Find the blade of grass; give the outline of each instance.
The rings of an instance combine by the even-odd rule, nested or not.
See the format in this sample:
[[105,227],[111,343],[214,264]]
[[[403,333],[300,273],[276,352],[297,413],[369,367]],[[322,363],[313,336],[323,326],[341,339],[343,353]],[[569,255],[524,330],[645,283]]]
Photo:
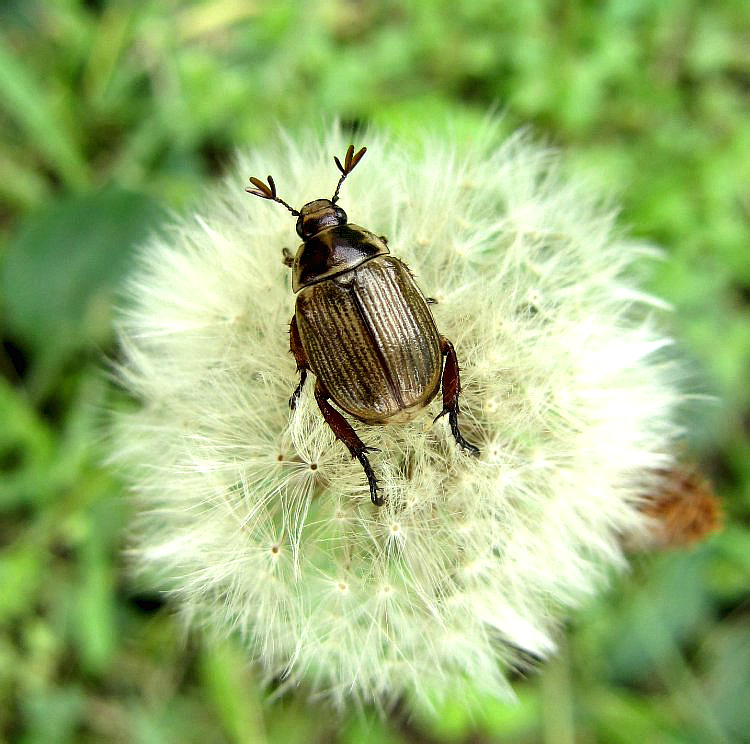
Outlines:
[[259,699],[259,690],[249,670],[249,665],[245,659],[229,641],[205,649],[201,661],[201,679],[224,729],[232,741],[238,744],[267,744],[263,714]]
[[19,157],[20,153],[8,147],[0,149],[0,173],[4,174],[0,182],[0,198],[16,208],[25,210],[37,205],[48,192],[48,184],[40,173],[30,167],[28,162]]
[[548,662],[541,677],[543,740],[546,744],[573,744],[576,740],[572,693],[572,682],[567,640],[561,638],[556,655]]
[[30,69],[17,58],[0,35],[0,105],[17,124],[32,147],[42,153],[47,162],[69,186],[78,187],[86,185],[89,179],[88,168],[72,133],[49,106],[49,97],[43,87],[35,78]]
[[105,97],[116,67],[128,43],[132,41],[132,30],[135,14],[135,8],[113,4],[104,10],[91,46],[83,76],[83,87],[89,100],[95,105],[100,104]]
[[244,0],[219,0],[215,2],[199,5],[192,5],[181,11],[177,21],[177,30],[180,38],[186,41],[222,32],[235,24],[256,16],[259,10],[255,3]]
[[[685,720],[700,729],[706,740],[720,744],[729,744],[729,739],[693,672],[685,659],[681,650],[671,635],[665,630],[663,622],[656,609],[656,603],[649,600],[648,592],[644,591],[642,600],[644,616],[650,620],[640,631],[645,650],[654,658],[655,668],[666,688],[676,710]],[[669,659],[665,662],[660,660],[658,653],[653,653],[653,648],[669,647]]]

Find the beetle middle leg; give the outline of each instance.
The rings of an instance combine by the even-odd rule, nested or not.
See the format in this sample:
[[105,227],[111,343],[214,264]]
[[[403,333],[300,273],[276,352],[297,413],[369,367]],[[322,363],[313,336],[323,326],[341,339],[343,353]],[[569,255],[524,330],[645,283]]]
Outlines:
[[461,434],[458,423],[459,405],[458,400],[461,389],[458,363],[455,349],[449,340],[441,336],[441,350],[445,360],[442,381],[443,411],[434,419],[436,420],[447,413],[452,434],[458,445],[468,453],[477,457],[481,453],[477,447],[467,441]]
[[296,316],[293,316],[290,325],[290,351],[294,355],[297,366],[297,371],[300,372],[300,380],[295,390],[289,400],[289,407],[293,410],[295,409],[307,376],[308,364],[307,358],[302,345],[296,321]]
[[367,477],[370,491],[370,496],[373,504],[380,507],[384,502],[384,498],[378,495],[378,486],[376,477],[367,457],[366,453],[375,449],[365,446],[353,428],[341,414],[328,403],[330,395],[318,378],[315,389],[315,397],[324,419],[334,433],[335,437],[347,447],[352,457],[358,459],[364,470]]

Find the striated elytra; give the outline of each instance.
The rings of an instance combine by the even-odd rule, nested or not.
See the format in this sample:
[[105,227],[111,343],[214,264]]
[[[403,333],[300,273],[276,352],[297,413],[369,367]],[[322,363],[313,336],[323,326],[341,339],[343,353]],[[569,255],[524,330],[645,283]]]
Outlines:
[[336,205],[342,183],[365,154],[366,147],[355,153],[350,145],[343,162],[334,158],[341,175],[332,199],[315,199],[297,210],[278,197],[271,175],[267,184],[253,177],[248,193],[280,203],[297,217],[296,229],[303,242],[294,258],[284,250],[284,263],[293,269],[292,287],[297,296],[295,313],[290,324],[290,349],[296,360],[300,381],[289,401],[294,409],[309,370],[316,376],[315,397],[323,416],[337,438],[361,464],[367,476],[372,503],[382,505],[376,476],[365,453],[372,450],[365,445],[350,424],[329,401],[364,423],[375,425],[406,422],[433,399],[442,383],[443,408],[438,417],[447,414],[454,440],[468,453],[478,456],[479,450],[462,437],[458,423],[460,383],[458,362],[453,344],[440,334],[426,300],[405,264],[390,255],[386,239],[348,222],[346,212]]

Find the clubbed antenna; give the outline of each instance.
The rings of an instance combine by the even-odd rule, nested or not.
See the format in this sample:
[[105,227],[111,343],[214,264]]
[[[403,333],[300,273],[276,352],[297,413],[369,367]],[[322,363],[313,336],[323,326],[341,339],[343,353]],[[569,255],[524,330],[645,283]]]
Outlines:
[[268,177],[268,185],[253,176],[248,180],[257,188],[246,188],[245,191],[256,196],[274,201],[281,204],[289,210],[293,216],[299,216],[299,211],[293,208],[283,200],[277,196],[275,182],[270,174]]
[[339,180],[331,202],[335,203],[339,197],[339,191],[344,180],[355,167],[365,154],[367,148],[363,147],[354,155],[354,146],[350,145],[346,153],[343,166],[338,157],[334,156],[334,160],[338,168],[342,174]]

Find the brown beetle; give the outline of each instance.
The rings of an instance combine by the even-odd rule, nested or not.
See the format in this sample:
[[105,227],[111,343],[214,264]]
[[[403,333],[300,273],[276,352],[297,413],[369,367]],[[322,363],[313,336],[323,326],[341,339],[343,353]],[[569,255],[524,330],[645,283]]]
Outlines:
[[284,249],[284,263],[293,269],[293,290],[297,294],[296,309],[290,325],[290,346],[301,378],[289,402],[293,410],[310,369],[316,376],[315,397],[323,416],[337,438],[346,445],[353,458],[358,458],[367,476],[372,503],[382,506],[377,481],[366,454],[374,448],[367,448],[347,420],[329,403],[331,399],[343,410],[368,425],[406,422],[433,399],[442,383],[443,409],[436,419],[447,413],[454,440],[465,450],[475,456],[480,451],[462,437],[458,424],[460,381],[456,353],[451,342],[439,334],[427,301],[404,262],[390,256],[386,239],[348,222],[346,212],[336,205],[342,183],[365,154],[366,147],[355,153],[350,145],[343,163],[334,156],[341,175],[332,198],[312,200],[298,211],[277,196],[275,184],[270,175],[267,184],[253,177],[248,193],[280,203],[297,217],[296,230],[303,242],[294,258]]

